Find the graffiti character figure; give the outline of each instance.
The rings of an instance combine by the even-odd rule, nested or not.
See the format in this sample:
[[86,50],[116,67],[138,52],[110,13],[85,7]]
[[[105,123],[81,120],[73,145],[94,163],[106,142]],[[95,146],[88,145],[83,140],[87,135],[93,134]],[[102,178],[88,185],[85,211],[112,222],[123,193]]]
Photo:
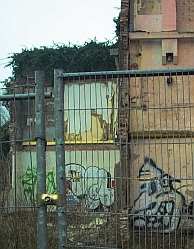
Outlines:
[[[37,190],[37,169],[38,168],[34,167],[27,166],[26,170],[24,174],[21,178],[21,182],[23,187],[23,191],[27,205],[32,205],[32,203],[36,201],[36,197],[35,197]],[[56,193],[56,189],[55,176],[53,171],[49,171],[47,172],[46,173],[46,179],[47,193],[52,194]]]
[[157,167],[154,161],[150,158],[145,158],[142,166],[139,171],[139,181],[140,193],[138,198],[134,201],[134,205],[132,211],[133,216],[132,221],[132,227],[135,229],[142,229],[149,228],[153,230],[151,231],[163,232],[165,233],[173,231],[177,229],[179,225],[181,216],[181,209],[185,202],[184,196],[177,190],[173,186],[173,182],[180,182],[179,179],[172,178],[169,174],[165,174],[164,171]]

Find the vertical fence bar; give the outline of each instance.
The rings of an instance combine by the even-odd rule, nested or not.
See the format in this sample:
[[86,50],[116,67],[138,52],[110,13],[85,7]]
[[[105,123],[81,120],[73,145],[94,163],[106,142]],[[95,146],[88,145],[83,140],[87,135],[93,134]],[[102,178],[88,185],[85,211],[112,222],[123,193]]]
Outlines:
[[2,101],[0,101],[0,154],[1,156],[0,161],[2,158],[3,153],[2,149],[2,145],[1,136],[2,122]]
[[64,86],[62,77],[63,71],[64,70],[56,69],[58,70],[54,70],[54,93],[55,99],[54,97],[55,109],[55,130],[56,152],[56,178],[57,190],[57,194],[60,194],[62,197],[62,205],[58,207],[57,206],[58,222],[58,248],[61,249],[67,248],[66,231],[66,206],[65,173],[64,165],[65,163],[65,159],[64,136]]
[[[4,158],[3,157],[2,140],[2,103],[0,100],[0,168],[1,176],[2,174],[4,179],[4,174],[5,172],[3,167],[2,164]],[[0,209],[0,215],[1,219],[0,221],[2,230],[1,233],[2,238],[0,244],[2,249],[6,248],[5,247],[5,242],[3,238],[5,238],[4,225],[4,200],[3,200],[0,202],[0,206],[2,206],[3,208]],[[0,181],[0,193],[4,191],[5,189],[5,183],[6,182],[2,181],[2,175],[0,180],[3,182],[3,185]],[[2,199],[4,199],[4,195],[3,193],[3,197]],[[0,92],[1,94],[1,89]],[[2,193],[1,196],[2,198]]]
[[[43,71],[36,71],[35,74],[35,81],[36,85],[35,90],[36,98],[35,96],[36,120],[36,150],[37,172],[37,195],[46,193],[46,166],[45,153],[46,145],[45,140],[46,142],[45,135],[45,122],[44,101],[44,85],[45,75]],[[47,207],[45,206],[40,206],[38,209],[38,244],[40,249],[47,249]]]

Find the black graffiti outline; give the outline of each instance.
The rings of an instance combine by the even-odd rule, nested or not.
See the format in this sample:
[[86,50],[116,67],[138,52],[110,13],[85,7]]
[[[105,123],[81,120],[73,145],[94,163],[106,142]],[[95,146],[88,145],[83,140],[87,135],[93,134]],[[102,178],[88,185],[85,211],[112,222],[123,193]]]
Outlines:
[[[157,212],[153,211],[155,206],[157,202],[152,202],[138,209],[133,211],[134,216],[131,224],[134,229],[142,229],[146,227],[151,228],[156,230],[161,226],[163,231],[169,232],[169,231],[177,229],[180,223],[181,215],[177,217],[178,223],[172,212],[176,212],[175,201],[172,199],[167,200],[161,201],[159,206]],[[164,171],[157,167],[154,161],[150,158],[146,157],[144,160],[144,164],[141,167],[139,171],[139,179],[142,179],[142,177],[150,176],[150,169],[144,171],[145,164],[149,164],[149,168],[153,169],[157,173],[158,171],[159,175],[154,178],[156,179],[150,179],[149,183],[145,183],[140,184],[140,193],[138,197],[134,201],[134,208],[140,198],[147,193],[149,197],[153,196],[156,200],[163,196],[170,194],[172,198],[178,194],[182,202],[182,206],[185,205],[185,199],[184,195],[173,187],[173,181],[181,182],[180,180],[172,178],[169,174],[165,174]],[[167,205],[171,204],[172,206],[171,212],[167,212]],[[143,219],[144,221],[145,227],[139,227]],[[164,208],[163,213],[158,211],[163,207]],[[134,225],[139,219],[139,226]],[[165,225],[164,217],[168,222],[169,222]],[[147,214],[150,209],[151,216]],[[157,195],[157,191],[161,188],[161,190]],[[169,191],[163,190],[168,187]],[[161,187],[156,188],[159,183]],[[175,222],[173,228],[173,222]],[[139,217],[136,215],[139,214]],[[149,172],[149,174],[145,173]]]

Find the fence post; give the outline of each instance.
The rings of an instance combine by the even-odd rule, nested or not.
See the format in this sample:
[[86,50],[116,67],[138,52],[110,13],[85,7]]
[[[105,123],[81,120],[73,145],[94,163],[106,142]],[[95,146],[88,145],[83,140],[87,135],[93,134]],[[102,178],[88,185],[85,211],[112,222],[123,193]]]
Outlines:
[[2,148],[1,138],[2,134],[1,136],[2,132],[1,134],[2,126],[2,101],[0,101],[0,153],[1,157],[0,160],[4,158],[2,158],[3,153]]
[[56,152],[56,174],[57,194],[62,194],[62,201],[61,206],[57,206],[58,222],[58,248],[61,249],[67,248],[66,231],[66,200],[65,177],[65,171],[64,167],[65,161],[65,157],[64,134],[64,87],[63,80],[62,76],[63,70],[57,69],[55,70],[54,71],[54,92],[55,114],[55,130]]
[[[35,71],[35,81],[36,85],[35,90],[35,97],[36,119],[36,151],[37,173],[37,194],[42,194],[46,193],[46,168],[45,151],[46,147],[45,130],[45,123],[44,100],[44,89],[45,73],[42,71]],[[47,207],[45,206],[40,206],[38,209],[38,244],[40,249],[47,249]]]

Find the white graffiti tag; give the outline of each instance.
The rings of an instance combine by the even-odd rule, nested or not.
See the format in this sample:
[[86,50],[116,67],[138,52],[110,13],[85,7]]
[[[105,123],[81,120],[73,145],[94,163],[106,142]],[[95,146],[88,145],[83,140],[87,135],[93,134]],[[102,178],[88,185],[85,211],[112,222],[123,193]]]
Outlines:
[[71,181],[71,190],[74,196],[84,200],[87,209],[96,209],[101,204],[107,207],[112,205],[114,201],[114,189],[110,188],[109,189],[110,174],[104,169],[99,169],[98,167],[92,166],[85,168],[84,166],[77,164],[69,164],[65,166],[66,178],[70,183]]

